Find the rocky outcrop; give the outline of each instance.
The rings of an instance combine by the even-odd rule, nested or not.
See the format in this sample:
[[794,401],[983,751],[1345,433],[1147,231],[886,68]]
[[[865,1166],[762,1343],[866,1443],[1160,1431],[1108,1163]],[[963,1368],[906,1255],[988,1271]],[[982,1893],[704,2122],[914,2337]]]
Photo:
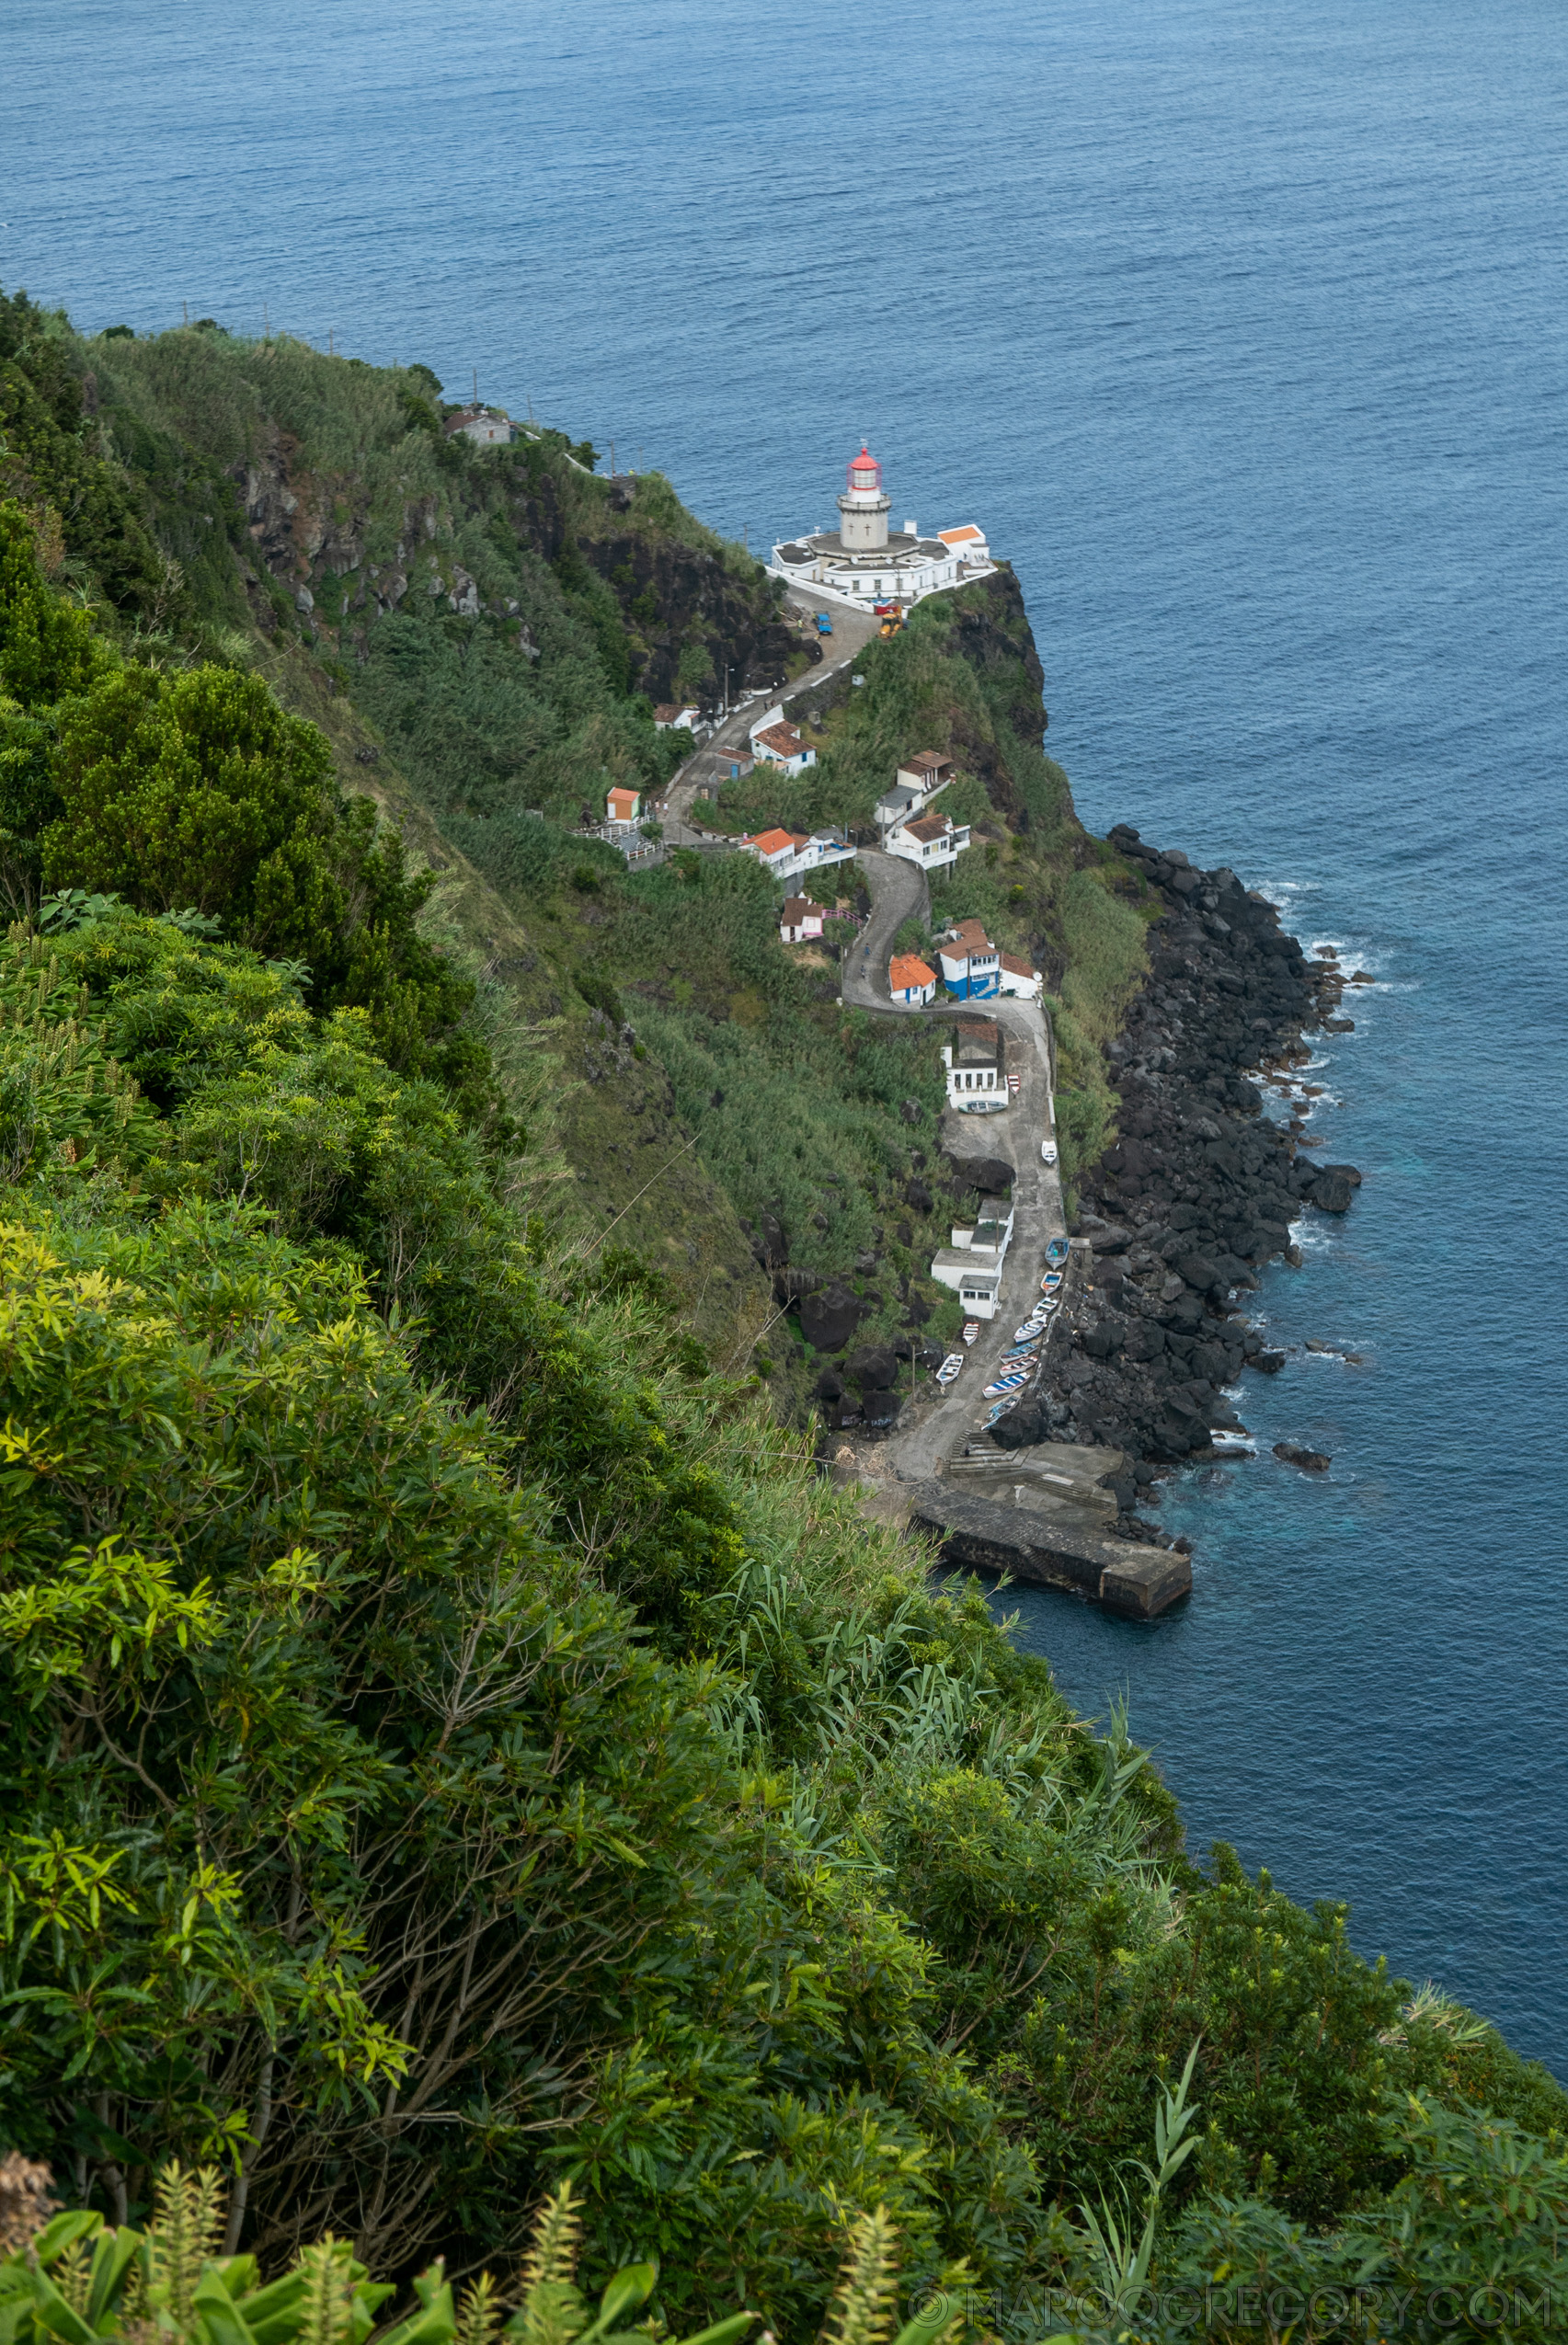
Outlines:
[[1047,1433],[1118,1447],[1138,1463],[1139,1475],[1209,1448],[1211,1433],[1238,1424],[1224,1392],[1249,1366],[1269,1374],[1282,1365],[1237,1306],[1265,1263],[1291,1252],[1290,1223],[1308,1206],[1336,1215],[1349,1208],[1360,1177],[1353,1166],[1313,1165],[1289,1130],[1263,1117],[1253,1070],[1300,1061],[1302,1027],[1319,1024],[1337,1004],[1344,983],[1334,965],[1307,961],[1298,942],[1282,932],[1274,908],[1227,870],[1200,871],[1178,852],[1159,852],[1123,826],[1110,839],[1165,900],[1150,934],[1150,973],[1108,1056],[1120,1097],[1117,1140],[1084,1179],[1076,1234],[1088,1241],[1084,1285],[1069,1344],[1047,1364],[1029,1422]]
[[854,1333],[863,1314],[863,1305],[848,1287],[835,1278],[824,1288],[802,1298],[799,1308],[800,1329],[807,1343],[819,1351],[832,1353],[841,1350]]
[[[774,690],[787,680],[790,654],[800,649],[800,639],[778,618],[770,596],[727,568],[721,556],[670,537],[631,532],[582,541],[581,555],[617,594],[632,653],[632,687],[658,704],[677,697],[677,673],[684,652],[701,646],[709,662],[709,680],[697,692],[705,706],[718,707],[727,676],[731,701],[747,690]],[[813,641],[807,646],[811,659],[820,661],[820,649]]]
[[1273,1445],[1273,1455],[1282,1462],[1292,1465],[1304,1471],[1316,1474],[1327,1473],[1333,1461],[1328,1455],[1294,1444],[1281,1442]]

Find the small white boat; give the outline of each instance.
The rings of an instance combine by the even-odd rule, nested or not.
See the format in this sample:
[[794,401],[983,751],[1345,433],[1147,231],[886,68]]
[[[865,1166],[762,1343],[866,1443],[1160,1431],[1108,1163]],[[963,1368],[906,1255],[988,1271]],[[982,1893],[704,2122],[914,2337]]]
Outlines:
[[1016,1391],[1025,1380],[1026,1371],[1020,1370],[998,1378],[984,1389],[983,1398],[990,1399],[1002,1397]]
[[937,1382],[944,1387],[953,1384],[965,1364],[964,1356],[960,1354],[951,1354],[944,1358],[935,1373]]
[[972,1345],[979,1332],[979,1323],[971,1321],[965,1324],[962,1333],[963,1341],[967,1346]]

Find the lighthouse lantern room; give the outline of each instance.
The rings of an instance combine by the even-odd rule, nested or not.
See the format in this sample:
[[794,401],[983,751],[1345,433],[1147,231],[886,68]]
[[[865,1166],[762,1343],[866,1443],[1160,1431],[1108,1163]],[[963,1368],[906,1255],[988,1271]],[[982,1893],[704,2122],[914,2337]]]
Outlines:
[[864,444],[858,456],[852,460],[846,471],[846,488],[837,500],[841,518],[840,536],[845,550],[871,552],[887,548],[888,542],[888,517],[890,499],[882,487],[882,467]]
[[865,441],[846,466],[844,489],[836,499],[841,520],[838,532],[814,534],[773,545],[772,568],[803,589],[861,606],[897,601],[908,607],[924,596],[989,574],[994,568],[983,533],[971,523],[922,540],[911,520],[897,534],[889,532],[890,499],[883,486],[883,469]]

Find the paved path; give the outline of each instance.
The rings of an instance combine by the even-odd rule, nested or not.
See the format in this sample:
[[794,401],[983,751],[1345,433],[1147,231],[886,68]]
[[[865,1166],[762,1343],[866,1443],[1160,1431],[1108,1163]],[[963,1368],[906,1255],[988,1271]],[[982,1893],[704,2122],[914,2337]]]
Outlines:
[[[883,1446],[882,1453],[896,1477],[905,1481],[929,1480],[965,1440],[979,1432],[990,1410],[981,1394],[998,1360],[1037,1297],[1047,1243],[1066,1232],[1059,1168],[1043,1163],[1039,1145],[1054,1133],[1049,1020],[1040,1005],[1007,997],[978,1003],[979,1013],[997,1019],[1008,1035],[1007,1070],[1021,1076],[1020,1090],[1005,1115],[981,1117],[944,1112],[940,1144],[956,1159],[1001,1153],[1014,1164],[1014,1228],[1002,1279],[1002,1306],[994,1321],[983,1323],[956,1385],[934,1405],[917,1405],[907,1423]],[[925,875],[906,860],[864,849],[857,859],[872,892],[874,909],[841,978],[845,1005],[922,1018],[931,1027],[933,1052],[942,1047],[941,1029],[951,1024],[954,1005],[921,1011],[892,1002],[887,978],[891,939],[910,913],[929,909]]]
[[[881,623],[869,613],[832,609],[833,637],[821,639],[824,660],[771,695],[755,695],[729,714],[715,729],[698,751],[677,772],[665,794],[663,820],[666,841],[679,845],[697,836],[690,825],[695,792],[710,774],[709,753],[744,745],[761,708],[798,692],[815,689],[852,663],[879,633]],[[789,589],[785,598],[795,609],[812,616],[821,605],[800,589]]]

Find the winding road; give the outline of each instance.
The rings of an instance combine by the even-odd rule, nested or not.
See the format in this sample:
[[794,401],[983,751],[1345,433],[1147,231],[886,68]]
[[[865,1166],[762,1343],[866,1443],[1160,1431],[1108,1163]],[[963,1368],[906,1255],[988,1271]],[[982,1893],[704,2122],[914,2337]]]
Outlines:
[[[1001,1153],[1014,1165],[1014,1223],[997,1318],[982,1325],[956,1383],[942,1396],[911,1403],[893,1436],[860,1462],[861,1479],[919,1482],[943,1472],[947,1459],[980,1431],[990,1410],[981,1392],[1037,1296],[1047,1244],[1066,1230],[1059,1170],[1041,1161],[1040,1143],[1054,1133],[1051,1037],[1047,1015],[1039,1004],[1004,997],[978,1003],[979,1013],[997,1019],[1007,1034],[1007,1070],[1021,1081],[1005,1115],[979,1117],[944,1111],[938,1143],[954,1160]],[[958,1005],[934,1005],[923,1010],[892,1001],[887,974],[893,939],[912,913],[930,920],[927,877],[916,865],[879,851],[862,849],[856,858],[871,889],[871,915],[842,964],[841,985],[845,1006],[927,1021],[934,1052]],[[746,742],[761,696],[757,694],[727,715],[670,783],[661,809],[665,837],[670,845],[704,842],[706,835],[692,824],[693,800],[713,772],[711,754]],[[835,608],[830,656],[778,695],[816,688],[853,662],[880,630],[874,615]],[[791,589],[788,599],[801,612],[813,613],[818,604],[805,592]]]
[[[665,838],[670,845],[699,842],[704,835],[691,824],[695,792],[709,779],[711,753],[738,748],[747,741],[760,707],[816,688],[851,664],[879,633],[880,623],[873,614],[833,607],[833,636],[822,639],[824,660],[771,695],[753,694],[723,719],[701,747],[674,775],[664,795],[662,818]],[[795,610],[812,616],[821,604],[800,590],[790,589],[785,597]]]
[[[1020,1077],[1020,1088],[1005,1115],[977,1117],[945,1110],[940,1129],[940,1146],[956,1160],[1000,1153],[1014,1165],[1014,1227],[1003,1276],[1001,1306],[995,1320],[982,1324],[956,1383],[937,1402],[916,1404],[878,1453],[900,1481],[923,1481],[939,1473],[945,1460],[982,1428],[990,1406],[980,1397],[997,1362],[1036,1299],[1047,1241],[1067,1233],[1059,1168],[1042,1161],[1039,1144],[1055,1132],[1048,1015],[1039,1004],[1004,996],[976,1004],[978,1014],[997,1019],[1007,1034],[1007,1070]],[[878,851],[862,850],[857,859],[872,894],[872,912],[841,971],[845,1006],[925,1020],[933,1028],[933,1050],[942,1047],[938,1028],[952,1024],[957,1005],[934,1005],[923,1010],[892,1001],[887,974],[892,942],[903,921],[914,913],[929,919],[927,876],[910,863]]]

